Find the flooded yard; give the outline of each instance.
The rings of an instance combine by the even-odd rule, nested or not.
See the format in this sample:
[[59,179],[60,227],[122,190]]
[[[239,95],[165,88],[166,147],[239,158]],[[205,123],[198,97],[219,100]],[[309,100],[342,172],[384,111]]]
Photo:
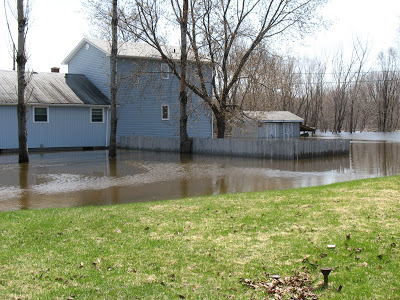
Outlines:
[[289,161],[252,158],[195,155],[191,156],[183,156],[173,153],[150,152],[130,150],[119,150],[117,162],[109,162],[105,151],[30,153],[30,165],[18,165],[16,154],[0,154],[0,211],[12,210],[111,204],[170,199],[225,193],[286,189],[319,185],[364,178],[400,174],[400,135],[393,140],[375,139],[366,142],[364,137],[352,142],[350,155],[335,157]]

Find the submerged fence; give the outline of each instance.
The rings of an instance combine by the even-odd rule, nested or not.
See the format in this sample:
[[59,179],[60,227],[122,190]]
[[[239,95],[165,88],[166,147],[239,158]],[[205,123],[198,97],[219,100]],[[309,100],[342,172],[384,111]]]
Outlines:
[[[234,156],[240,156],[259,157],[277,159],[296,159],[348,154],[350,151],[350,140],[326,140],[308,138],[304,139],[215,139],[193,138],[193,154],[200,154]],[[120,148],[127,149],[143,150],[179,152],[179,138],[171,138],[140,136],[129,136],[120,138]]]

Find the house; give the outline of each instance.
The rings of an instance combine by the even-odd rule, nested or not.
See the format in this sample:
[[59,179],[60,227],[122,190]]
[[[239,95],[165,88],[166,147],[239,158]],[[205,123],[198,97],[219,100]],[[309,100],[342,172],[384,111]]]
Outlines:
[[[123,136],[179,137],[179,117],[180,113],[179,100],[180,83],[176,76],[172,74],[167,64],[163,62],[158,52],[149,45],[142,43],[124,43],[119,45],[117,61],[118,92],[117,96],[118,102],[118,116],[117,139]],[[83,74],[110,99],[110,42],[102,40],[84,38],[61,63],[68,65],[68,74]],[[188,115],[188,133],[190,137],[212,138],[212,112],[199,97],[189,92]],[[179,63],[179,48],[166,47],[165,51],[169,53],[173,59]]]
[[232,137],[237,137],[244,138],[242,137],[263,139],[278,138],[296,138],[300,137],[300,126],[304,120],[296,115],[288,111],[243,111],[243,120],[239,126],[232,128]]
[[[37,73],[27,73],[28,83],[25,95],[28,107],[27,116],[28,148],[44,148],[107,147],[109,138],[109,112],[110,100],[83,75],[55,73]],[[5,150],[18,149],[17,92],[17,73],[13,71],[0,71],[0,152]]]

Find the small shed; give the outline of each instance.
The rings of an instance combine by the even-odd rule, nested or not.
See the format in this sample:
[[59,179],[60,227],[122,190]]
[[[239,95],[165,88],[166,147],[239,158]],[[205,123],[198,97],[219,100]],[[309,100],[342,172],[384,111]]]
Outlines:
[[232,137],[243,137],[264,139],[267,138],[296,138],[300,137],[300,126],[304,120],[300,117],[288,111],[243,111],[243,121],[241,125],[232,129]]

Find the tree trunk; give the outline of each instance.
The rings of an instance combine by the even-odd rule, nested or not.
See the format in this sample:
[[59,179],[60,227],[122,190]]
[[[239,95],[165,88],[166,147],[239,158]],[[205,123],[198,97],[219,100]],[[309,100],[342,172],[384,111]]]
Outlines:
[[27,61],[25,53],[25,37],[27,22],[24,12],[24,0],[18,0],[17,4],[18,16],[18,44],[17,61],[18,91],[18,104],[17,106],[18,124],[19,156],[19,163],[25,163],[29,162],[29,157],[27,143],[26,113],[27,109],[25,101],[25,90],[26,86],[25,69],[26,61]]
[[222,114],[218,114],[220,115],[216,116],[217,130],[217,138],[223,138],[225,137],[226,123],[226,119],[224,115]]
[[354,108],[355,105],[353,101],[352,102],[350,112],[350,126],[349,124],[350,129],[350,133],[354,133],[356,131],[355,120],[354,121],[355,117]]
[[192,143],[191,139],[189,139],[187,131],[187,122],[188,118],[187,113],[187,101],[188,103],[186,80],[187,53],[187,43],[186,39],[188,18],[188,0],[183,0],[183,10],[180,22],[181,38],[181,53],[180,76],[180,106],[180,153],[192,153]]
[[117,155],[116,150],[116,140],[117,124],[118,120],[116,108],[117,100],[117,80],[116,76],[117,54],[117,44],[118,40],[117,29],[118,24],[117,9],[117,0],[112,0],[112,43],[111,47],[110,68],[110,92],[111,100],[111,119],[110,123],[111,128],[110,133],[109,154],[109,158],[116,158]]

